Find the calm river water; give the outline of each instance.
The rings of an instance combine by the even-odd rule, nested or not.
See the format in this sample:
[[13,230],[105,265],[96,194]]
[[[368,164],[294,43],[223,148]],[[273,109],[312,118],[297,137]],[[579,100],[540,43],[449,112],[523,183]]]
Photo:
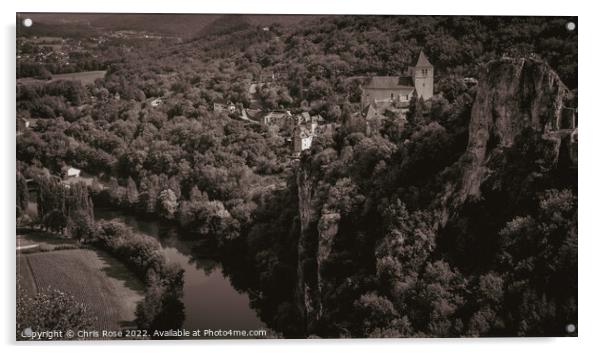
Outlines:
[[95,208],[95,216],[97,220],[103,219],[107,220],[118,219],[131,227],[137,232],[152,236],[160,242],[163,252],[169,261],[179,264],[184,270],[183,299],[185,318],[183,326],[187,330],[205,329],[222,330],[234,329],[249,330],[266,328],[265,324],[259,319],[256,312],[251,308],[248,294],[236,290],[228,278],[224,276],[221,265],[210,259],[205,259],[193,254],[192,250],[195,242],[182,240],[172,226],[167,226],[158,221],[143,219],[117,211],[104,208]]

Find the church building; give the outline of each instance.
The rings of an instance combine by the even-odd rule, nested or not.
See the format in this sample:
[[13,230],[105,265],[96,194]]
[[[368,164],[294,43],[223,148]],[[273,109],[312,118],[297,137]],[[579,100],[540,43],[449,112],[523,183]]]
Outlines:
[[396,76],[372,76],[366,86],[362,86],[362,107],[366,107],[372,104],[381,105],[383,104],[388,105],[394,103],[404,104],[409,102],[415,92],[417,96],[427,100],[433,96],[434,68],[422,50],[415,65],[408,68],[407,76],[400,77]]

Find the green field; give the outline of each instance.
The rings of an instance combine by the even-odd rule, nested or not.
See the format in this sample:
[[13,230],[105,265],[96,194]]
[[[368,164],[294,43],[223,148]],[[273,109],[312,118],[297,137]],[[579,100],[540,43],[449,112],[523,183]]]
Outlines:
[[56,250],[47,252],[27,253],[17,253],[17,277],[20,289],[31,296],[36,292],[51,287],[70,293],[79,301],[85,304],[96,319],[94,329],[100,330],[104,329],[113,330],[134,326],[136,304],[143,299],[144,286],[125,266],[104,252],[84,249],[72,249],[68,250]]
[[75,80],[80,81],[84,85],[94,83],[95,79],[104,78],[106,71],[88,71],[86,72],[81,72],[62,74],[53,74],[51,80],[40,80],[32,78],[19,78],[17,81],[18,84],[25,84],[46,83],[54,81],[63,80]]

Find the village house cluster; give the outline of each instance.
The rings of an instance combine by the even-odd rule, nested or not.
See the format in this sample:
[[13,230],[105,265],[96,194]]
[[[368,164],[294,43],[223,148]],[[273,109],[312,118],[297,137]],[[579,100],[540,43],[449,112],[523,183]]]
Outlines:
[[[434,69],[425,54],[421,50],[415,65],[408,68],[405,76],[374,76],[366,78],[366,83],[362,86],[361,111],[357,113],[365,122],[367,135],[371,135],[379,130],[386,115],[392,113],[404,120],[413,95],[426,101],[432,98],[434,86]],[[240,119],[265,125],[270,133],[284,135],[291,143],[294,156],[299,156],[301,152],[310,148],[314,139],[321,134],[332,134],[336,128],[336,123],[328,123],[319,115],[311,116],[309,112],[294,114],[287,110],[274,110],[265,112],[259,109],[245,108],[232,102],[215,102],[213,106],[214,111],[238,116]],[[251,95],[255,93],[259,84],[253,83],[248,90]]]
[[309,149],[315,137],[325,134],[332,134],[336,128],[336,123],[327,123],[323,117],[319,115],[312,116],[306,111],[298,113],[293,113],[289,110],[278,110],[264,111],[257,109],[246,109],[230,102],[226,104],[220,103],[214,103],[213,110],[217,112],[235,115],[241,120],[256,124],[260,124],[266,126],[269,134],[283,136],[291,143],[294,157],[298,157],[302,151]]
[[[409,67],[404,76],[373,76],[364,78],[365,82],[361,87],[362,92],[361,101],[361,110],[355,114],[365,122],[365,134],[371,135],[379,131],[383,120],[388,114],[393,114],[401,119],[405,119],[412,97],[427,101],[433,97],[434,83],[434,68],[424,53],[421,51],[414,66]],[[291,144],[294,157],[298,157],[302,151],[309,149],[316,137],[325,134],[331,134],[337,129],[337,123],[328,123],[319,114],[311,116],[309,112],[292,113],[288,110],[278,110],[264,111],[260,109],[247,108],[233,102],[214,102],[213,111],[236,116],[242,120],[266,126],[271,134],[284,136]],[[262,83],[254,83],[250,85],[249,92],[252,97]]]
[[45,64],[53,63],[59,65],[66,66],[70,65],[70,53],[77,52],[83,52],[87,50],[85,45],[81,40],[69,39],[58,37],[40,37],[35,36],[31,37],[20,37],[17,41],[17,59],[26,62],[44,63]]
[[[392,115],[404,120],[413,96],[426,101],[432,98],[434,87],[434,68],[422,50],[418,56],[414,66],[409,67],[403,76],[372,76],[362,78],[360,110],[355,113],[355,117],[360,119],[365,125],[365,135],[373,135],[381,129],[385,117]],[[279,109],[271,110],[263,110],[257,99],[257,94],[262,87],[269,86],[280,78],[277,72],[262,73],[258,81],[254,82],[249,85],[248,93],[251,98],[251,107],[245,107],[240,103],[228,101],[213,101],[213,111],[229,115],[253,124],[261,124],[265,126],[270,134],[282,136],[290,143],[293,156],[298,157],[302,151],[310,149],[316,137],[326,134],[333,134],[339,124],[328,122],[319,114],[311,116],[308,111]],[[34,38],[34,43],[39,45],[43,43],[64,46],[69,43],[60,38]],[[148,104],[152,107],[156,108],[164,104],[164,97],[147,99]],[[22,121],[19,131],[23,131],[31,122]],[[114,33],[119,36],[132,36],[133,34],[126,31]],[[74,43],[81,50],[82,42]],[[135,33],[140,36],[145,36],[149,33]],[[119,100],[120,96],[116,93],[114,99]]]
[[[51,66],[60,67],[62,72],[70,72],[78,69],[76,68],[78,61],[87,60],[95,60],[100,57],[106,43],[110,41],[137,40],[171,40],[179,42],[183,41],[180,37],[160,35],[156,33],[145,31],[122,30],[118,31],[106,31],[96,36],[91,36],[79,39],[75,38],[44,36],[19,36],[16,41],[17,45],[16,49],[17,59],[22,63],[30,63],[42,64],[46,66]],[[120,44],[124,50],[129,50],[132,48],[124,43]]]

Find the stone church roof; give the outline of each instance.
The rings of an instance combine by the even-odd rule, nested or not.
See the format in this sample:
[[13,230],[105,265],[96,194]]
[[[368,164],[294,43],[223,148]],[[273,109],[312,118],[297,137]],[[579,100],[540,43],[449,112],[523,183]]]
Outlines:
[[411,77],[385,76],[373,76],[364,88],[369,89],[394,89],[413,88],[413,83]]
[[432,67],[432,65],[422,50],[421,50],[415,66],[416,67]]

